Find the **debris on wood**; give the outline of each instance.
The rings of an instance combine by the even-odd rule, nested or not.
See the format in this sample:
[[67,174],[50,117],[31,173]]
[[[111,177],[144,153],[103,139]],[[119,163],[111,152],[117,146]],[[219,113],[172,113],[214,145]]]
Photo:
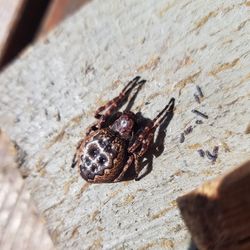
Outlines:
[[183,143],[185,141],[185,137],[184,133],[181,133],[180,138],[180,143]]
[[203,93],[201,89],[197,84],[196,87],[196,88],[198,92],[199,96],[203,98],[204,97]]
[[184,130],[184,134],[186,135],[190,134],[193,130],[193,128],[191,124],[189,127]]
[[207,150],[205,151],[207,158],[213,162],[213,164],[216,160],[218,156],[218,152],[219,148],[218,146],[215,146],[212,153],[211,154],[209,150]]
[[197,115],[202,117],[206,119],[208,119],[208,115],[205,114],[195,109],[191,111],[196,114],[197,114]]
[[203,121],[201,120],[196,120],[195,123],[198,124],[203,124]]
[[196,94],[194,94],[195,101],[200,104],[200,99],[198,95]]
[[213,155],[217,157],[218,156],[219,146],[215,146],[213,150]]
[[205,154],[204,150],[202,149],[198,149],[197,152],[198,152],[200,156],[204,158]]

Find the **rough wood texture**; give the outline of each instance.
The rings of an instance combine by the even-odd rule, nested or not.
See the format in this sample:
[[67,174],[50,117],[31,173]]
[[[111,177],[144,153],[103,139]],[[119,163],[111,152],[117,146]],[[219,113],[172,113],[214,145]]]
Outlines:
[[10,140],[0,129],[0,248],[5,250],[14,249],[26,250],[33,249],[46,249],[50,250],[54,249],[52,242],[48,234],[45,224],[45,220],[40,216],[31,199],[30,194],[25,186],[24,182],[17,168],[20,163],[24,160],[24,155]]
[[177,202],[184,220],[190,231],[199,250],[207,250],[211,249],[216,250],[246,250],[250,249],[250,199],[249,195],[250,185],[250,161],[239,168],[221,178],[206,183],[197,189],[184,196],[178,198]]
[[[176,198],[200,185],[203,181],[214,177],[248,159],[250,143],[248,129],[250,113],[249,107],[250,57],[249,39],[250,25],[249,17],[250,2],[239,0],[216,1],[209,3],[204,0],[162,1],[147,0],[133,1],[114,1],[109,0],[92,2],[64,23],[44,41],[36,45],[0,76],[0,117],[1,125],[28,155],[21,173],[27,176],[26,183],[41,211],[47,220],[52,239],[59,249],[186,249],[189,241],[189,236],[176,206]],[[176,107],[175,114],[166,131],[166,135],[162,134],[157,140],[163,142],[164,149],[162,154],[153,160],[153,170],[139,182],[132,181],[113,184],[90,185],[83,181],[70,166],[77,142],[84,133],[85,128],[93,121],[93,112],[101,104],[118,94],[128,80],[138,74],[148,80],[139,93],[132,108],[133,111],[142,111],[146,117],[154,117],[172,97],[176,98]],[[220,145],[218,160],[213,164],[206,158],[201,158],[197,152],[197,148],[212,150],[215,145]],[[194,107],[207,113],[209,117],[202,125],[194,125],[197,118],[191,111]],[[193,97],[196,83],[201,86],[205,96],[200,104],[196,103]],[[186,136],[184,143],[179,143],[180,133],[191,124],[195,126],[192,133]]]

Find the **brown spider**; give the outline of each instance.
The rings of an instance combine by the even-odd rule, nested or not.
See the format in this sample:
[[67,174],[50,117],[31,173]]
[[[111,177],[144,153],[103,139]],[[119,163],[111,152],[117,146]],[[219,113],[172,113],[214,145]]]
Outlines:
[[133,88],[137,85],[145,83],[145,79],[140,81],[140,77],[138,76],[127,84],[119,95],[105,105],[97,109],[95,113],[95,118],[99,120],[87,129],[86,136],[78,144],[77,149],[72,162],[72,167],[78,166],[81,175],[86,181],[94,183],[117,182],[122,181],[127,170],[134,164],[135,172],[135,180],[138,180],[139,173],[142,169],[140,161],[147,151],[153,142],[154,133],[156,129],[162,122],[165,118],[164,112],[168,113],[173,111],[174,103],[174,98],[171,98],[170,102],[163,109],[151,122],[144,127],[139,127],[139,122],[137,116],[132,111],[117,112],[117,110],[124,102]]

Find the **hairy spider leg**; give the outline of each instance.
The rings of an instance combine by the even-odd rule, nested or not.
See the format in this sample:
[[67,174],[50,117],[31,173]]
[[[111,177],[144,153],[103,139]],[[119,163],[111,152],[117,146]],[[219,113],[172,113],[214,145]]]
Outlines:
[[[104,105],[98,108],[95,113],[95,118],[100,119],[100,120],[98,124],[98,128],[101,128],[103,124],[104,124],[106,120],[117,108],[125,99],[133,88],[138,84],[140,83],[144,83],[146,81],[144,80],[139,81],[141,77],[137,76],[126,85],[123,89],[120,94],[108,102]],[[104,111],[104,113],[102,114],[100,113]]]
[[134,153],[140,147],[141,147],[137,154],[141,157],[145,154],[148,149],[149,146],[153,139],[154,133],[157,127],[159,126],[169,113],[173,111],[175,99],[173,98],[171,98],[171,99],[167,105],[164,108],[152,121],[149,125],[145,127],[141,133],[140,133],[135,141],[130,147],[128,150],[130,153]]
[[71,168],[74,168],[75,167],[77,163],[76,158],[76,153],[75,153],[72,160]]
[[133,154],[128,158],[128,159],[122,171],[119,175],[114,181],[114,182],[118,182],[122,180],[123,180],[124,176],[128,169],[132,164],[134,161],[136,156]]
[[99,119],[100,117],[101,119],[102,114],[99,114],[103,111],[108,109],[108,110],[112,109],[112,110],[116,108],[118,103],[122,102],[126,96],[132,89],[139,80],[141,78],[138,76],[134,78],[134,79],[127,83],[127,84],[122,90],[120,94],[111,100],[109,101],[104,105],[98,108],[95,113],[95,118]]
[[[75,153],[72,160],[71,168],[74,168],[76,166],[77,162],[76,155],[77,157],[76,153]],[[80,147],[83,140],[80,140],[77,145],[76,149],[77,151]]]
[[[164,108],[153,120],[153,125],[152,129],[156,129],[162,122],[165,118],[168,113],[173,111],[174,106],[175,102],[175,99],[173,98],[171,98],[169,102]],[[163,114],[166,112],[166,113],[164,116]]]
[[[140,133],[135,141],[132,145],[128,150],[128,152],[132,154],[135,167],[135,174],[136,172],[135,180],[139,180],[139,173],[141,172],[142,168],[140,160],[140,158],[144,156],[144,155],[147,151],[150,145],[153,141],[154,134],[156,129],[161,123],[165,118],[168,113],[173,111],[175,99],[171,98],[169,102],[164,108],[153,120],[149,125],[145,127],[143,131],[141,132]],[[165,114],[163,113],[168,112]]]

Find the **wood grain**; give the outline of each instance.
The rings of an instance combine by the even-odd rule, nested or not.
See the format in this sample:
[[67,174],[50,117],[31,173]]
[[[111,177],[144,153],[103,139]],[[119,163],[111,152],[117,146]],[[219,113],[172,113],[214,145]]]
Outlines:
[[205,250],[213,249],[218,250],[235,250],[233,249],[244,250],[250,249],[250,199],[249,195],[250,187],[250,160],[240,167],[220,178],[206,183],[195,190],[177,199],[177,202],[184,220],[192,235],[193,239],[197,245],[198,249]]
[[[44,41],[40,41],[23,54],[19,60],[0,75],[0,125],[27,154],[26,161],[19,170],[26,176],[25,183],[40,211],[44,216],[54,243],[58,249],[187,249],[190,239],[190,235],[180,215],[176,202],[176,198],[200,186],[203,182],[216,177],[249,159],[250,140],[248,131],[250,112],[250,60],[249,37],[250,32],[249,5],[245,0],[210,1],[200,0],[139,0],[95,1],[91,2],[49,34]],[[98,107],[117,95],[129,80],[139,75],[147,80],[137,95],[131,110],[135,112],[141,112],[146,118],[152,118],[167,104],[172,96],[176,99],[175,113],[167,128],[163,126],[161,133],[156,132],[157,148],[158,157],[152,157],[152,171],[138,182],[134,181],[96,185],[87,184],[70,165],[77,143],[83,136],[86,128],[94,121],[94,112]],[[201,157],[196,150],[200,149],[212,151],[215,146],[219,146],[218,158],[213,162],[206,157]],[[210,119],[203,119],[203,124],[196,124],[196,119],[202,119],[192,112],[193,108],[206,113]],[[196,85],[200,86],[204,95],[200,104],[195,101]],[[179,143],[180,134],[191,125],[193,128],[192,132],[186,136],[184,143]]]
[[16,145],[12,143],[8,137],[0,129],[0,248],[5,250],[14,249],[26,250],[33,249],[46,249],[50,250],[54,249],[52,242],[48,234],[45,224],[45,220],[39,214],[35,206],[20,174],[17,168],[18,166],[17,162],[23,161],[21,158],[17,159],[18,154]]

